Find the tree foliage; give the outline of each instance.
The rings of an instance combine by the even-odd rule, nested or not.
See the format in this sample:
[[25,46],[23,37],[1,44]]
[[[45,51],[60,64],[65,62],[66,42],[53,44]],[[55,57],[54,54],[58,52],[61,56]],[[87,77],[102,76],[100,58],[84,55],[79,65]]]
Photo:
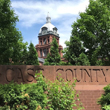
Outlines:
[[58,45],[56,38],[53,38],[51,45],[50,52],[49,54],[48,52],[47,59],[46,57],[44,65],[59,65],[59,64],[61,60],[61,58],[59,54]]
[[[104,65],[110,65],[110,62],[108,62],[110,59],[110,25],[110,10],[108,4],[109,0],[90,0],[90,5],[89,3],[88,8],[86,8],[85,12],[80,13],[80,17],[77,21],[73,23],[72,28],[72,34],[70,39],[70,43],[68,47],[69,50],[74,50],[74,52],[77,52],[73,49],[70,48],[75,48],[77,47],[78,44],[74,42],[73,42],[75,38],[79,39],[79,42],[83,44],[78,46],[80,47],[76,48],[78,49],[77,51],[81,50],[78,48],[82,48],[82,47],[86,50],[84,51],[83,51],[89,60],[91,66],[92,65],[96,65],[99,58],[100,57],[103,64]],[[73,61],[72,59],[74,56],[77,57],[80,55],[82,53],[78,51],[78,56],[77,55],[77,54],[73,54],[73,51],[69,51],[69,53],[68,53],[72,58],[69,59],[71,63]],[[107,58],[109,60],[104,60]]]
[[110,97],[110,84],[109,84],[103,88],[104,90],[104,94],[102,94],[102,95],[98,100],[97,102],[99,102],[97,103],[101,105],[101,109],[104,110],[110,110],[110,99],[109,101]]
[[0,84],[0,110],[80,110],[84,109],[77,93],[75,89],[75,82],[72,83],[68,81],[66,82],[62,79],[56,80],[53,82],[46,80],[42,74],[37,73],[35,76],[37,83],[27,84],[18,84],[14,82],[10,82],[9,84]]
[[29,65],[39,65],[38,56],[37,52],[32,42],[31,42],[28,48],[29,48],[28,57],[27,55],[27,60],[26,64]]
[[13,58],[12,59],[14,63],[18,63],[18,62],[20,59],[21,53],[20,53],[24,44],[25,46],[27,43],[26,44],[22,42],[23,40],[21,33],[16,27],[16,23],[18,20],[18,16],[15,15],[17,14],[15,14],[13,9],[11,8],[11,4],[10,0],[0,0],[0,57],[1,61],[0,59],[0,64],[9,64],[9,58]]
[[28,53],[27,48],[28,43],[27,42],[25,43],[24,44],[21,39],[21,42],[19,39],[17,43],[15,46],[14,48],[13,46],[12,52],[10,53],[12,53],[11,57],[13,62],[14,62],[14,66],[16,64],[24,64],[26,63],[22,63],[26,61]]
[[78,58],[81,53],[84,52],[84,48],[82,47],[82,43],[81,43],[79,38],[75,36],[73,38],[71,35],[70,42],[68,41],[65,42],[66,46],[67,46],[63,51],[64,54],[65,52],[64,57],[64,58],[68,60],[68,62],[69,62],[73,65],[77,65],[78,63]]
[[21,55],[20,64],[25,64],[26,65],[27,64],[28,52],[30,51],[27,51],[27,46],[25,45],[23,45],[23,50],[22,48]]
[[89,66],[90,64],[90,63],[87,57],[84,53],[81,53],[77,59],[76,65],[78,65]]

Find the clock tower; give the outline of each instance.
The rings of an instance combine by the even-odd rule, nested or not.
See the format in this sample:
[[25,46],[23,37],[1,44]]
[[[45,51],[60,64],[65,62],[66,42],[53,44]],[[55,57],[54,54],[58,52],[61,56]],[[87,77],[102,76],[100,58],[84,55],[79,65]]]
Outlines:
[[47,55],[50,51],[50,47],[51,47],[50,43],[52,42],[53,37],[55,37],[59,46],[59,48],[57,49],[59,49],[59,53],[62,59],[63,55],[61,51],[63,50],[63,47],[60,45],[59,45],[59,41],[60,37],[58,33],[58,29],[52,24],[51,23],[51,16],[50,18],[49,13],[46,18],[46,24],[44,24],[41,28],[39,32],[38,38],[39,42],[40,43],[35,46],[35,47],[37,51],[39,59],[40,58],[41,58],[45,59]]

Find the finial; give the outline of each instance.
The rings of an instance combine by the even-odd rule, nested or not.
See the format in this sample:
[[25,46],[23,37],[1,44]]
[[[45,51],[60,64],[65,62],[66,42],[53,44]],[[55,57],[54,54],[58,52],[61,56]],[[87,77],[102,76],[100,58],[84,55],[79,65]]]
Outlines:
[[46,20],[48,21],[45,23],[51,23],[51,17],[49,15],[49,11],[47,14]]
[[49,11],[47,14],[47,17],[49,17]]

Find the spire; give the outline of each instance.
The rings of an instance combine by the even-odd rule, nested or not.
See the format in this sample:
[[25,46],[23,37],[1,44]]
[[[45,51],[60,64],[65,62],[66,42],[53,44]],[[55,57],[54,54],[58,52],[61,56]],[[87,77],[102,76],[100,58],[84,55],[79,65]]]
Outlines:
[[47,14],[46,20],[48,21],[45,23],[51,23],[51,17],[49,15],[49,11]]

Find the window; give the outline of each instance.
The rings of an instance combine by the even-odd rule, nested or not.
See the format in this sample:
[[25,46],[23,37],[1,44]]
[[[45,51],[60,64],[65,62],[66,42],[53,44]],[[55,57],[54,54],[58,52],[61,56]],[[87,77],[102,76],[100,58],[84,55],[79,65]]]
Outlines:
[[48,45],[50,43],[49,36],[48,38]]
[[43,43],[46,44],[46,38],[44,38]]
[[47,30],[47,27],[44,27],[43,26],[42,31]]
[[50,41],[48,38],[48,43],[49,45]]
[[57,31],[57,28],[55,28],[57,27],[53,28],[53,31],[56,35]]
[[40,41],[41,46],[42,45],[42,41]]
[[40,55],[42,58],[42,49],[40,49]]
[[44,27],[42,29],[42,34],[43,34],[47,33],[47,29],[48,28]]
[[47,50],[45,49],[43,49],[43,56],[45,57],[47,54]]

